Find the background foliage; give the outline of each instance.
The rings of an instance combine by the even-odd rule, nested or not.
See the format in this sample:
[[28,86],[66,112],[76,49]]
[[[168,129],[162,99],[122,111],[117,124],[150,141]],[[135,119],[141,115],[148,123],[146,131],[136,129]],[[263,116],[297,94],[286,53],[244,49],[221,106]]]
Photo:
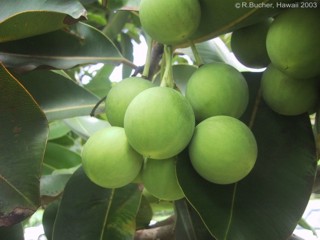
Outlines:
[[[117,0],[109,1],[81,0],[30,0],[26,1],[12,0],[0,0],[0,209],[0,239],[23,239],[23,226],[38,209],[45,209],[42,222],[47,238],[55,240],[72,239],[226,239],[234,240],[277,239],[288,239],[299,221],[312,192],[318,189],[313,183],[317,165],[316,145],[320,122],[317,117],[314,126],[307,114],[295,117],[280,116],[269,109],[262,100],[259,91],[261,73],[251,72],[244,73],[250,89],[250,104],[242,119],[252,128],[259,146],[259,157],[253,172],[243,181],[238,184],[222,186],[206,182],[191,167],[186,154],[182,153],[177,164],[178,179],[186,197],[173,203],[158,200],[144,190],[142,185],[133,183],[120,189],[103,189],[89,181],[81,168],[81,149],[86,140],[97,130],[109,126],[102,103],[92,112],[99,100],[105,96],[114,83],[109,79],[116,66],[123,66],[121,74],[123,79],[134,73],[141,73],[141,67],[134,64],[133,48],[136,43],[148,38],[141,28],[138,15],[139,0]],[[234,65],[228,50],[229,32],[277,14],[282,9],[237,9],[233,6],[238,1],[200,0],[203,12],[201,27],[193,37],[203,62],[222,61]],[[195,70],[192,52],[187,45],[176,48],[174,78],[179,88],[184,91],[187,79]],[[154,50],[154,78],[157,83],[157,69],[162,53]],[[151,220],[158,222],[150,226]]]

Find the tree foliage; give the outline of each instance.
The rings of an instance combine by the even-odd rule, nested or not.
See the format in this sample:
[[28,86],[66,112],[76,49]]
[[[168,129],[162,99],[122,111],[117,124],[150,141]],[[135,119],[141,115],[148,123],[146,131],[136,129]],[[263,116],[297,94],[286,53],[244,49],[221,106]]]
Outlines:
[[[121,78],[144,74],[143,67],[134,65],[133,46],[143,40],[149,43],[149,56],[144,56],[150,63],[150,70],[146,77],[158,84],[163,73],[161,69],[163,50],[163,45],[151,41],[149,36],[142,29],[139,18],[139,0],[115,0],[109,1],[79,0],[30,0],[26,1],[0,0],[0,204],[0,239],[23,239],[22,223],[29,218],[39,209],[44,209],[43,223],[47,239],[59,240],[68,239],[213,239],[224,240],[288,239],[298,223],[313,191],[318,159],[316,146],[319,141],[319,112],[315,118],[307,113],[296,116],[283,116],[272,111],[262,99],[260,89],[261,72],[242,72],[249,87],[249,105],[241,118],[251,129],[256,137],[259,150],[257,162],[249,176],[236,184],[220,185],[207,182],[195,172],[185,151],[178,156],[176,171],[185,198],[173,202],[160,200],[146,192],[141,183],[133,183],[118,189],[108,189],[97,186],[88,179],[81,166],[81,152],[84,144],[91,135],[100,129],[110,126],[105,115],[103,99],[114,84],[109,77],[118,65],[122,66]],[[181,44],[174,49],[173,76],[177,87],[184,93],[189,76],[197,69],[200,58],[203,63],[224,62],[237,67],[228,50],[228,38],[231,32],[274,16],[286,10],[278,8],[236,8],[238,1],[200,0],[202,14],[199,28],[192,37],[193,45],[187,43]],[[258,5],[265,1],[252,1]],[[157,221],[153,226],[151,220]]]

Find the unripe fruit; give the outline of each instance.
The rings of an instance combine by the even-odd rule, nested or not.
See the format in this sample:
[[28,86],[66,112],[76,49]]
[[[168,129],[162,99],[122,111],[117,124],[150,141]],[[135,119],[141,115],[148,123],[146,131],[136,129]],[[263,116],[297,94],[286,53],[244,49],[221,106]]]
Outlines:
[[143,157],[132,149],[128,142],[123,128],[117,127],[107,127],[93,134],[85,144],[82,153],[82,163],[84,171],[90,180],[101,187],[110,188],[117,188],[122,187],[132,182],[136,178],[140,171],[143,163]]
[[201,15],[200,9],[200,5],[198,0],[163,0],[159,1],[153,0],[141,0],[140,5],[139,14],[142,27],[153,39],[163,44],[172,45],[184,42],[188,40],[191,34],[195,32],[199,24]]
[[123,127],[124,116],[127,108],[132,99],[141,92],[145,89],[156,86],[149,81],[138,77],[130,77],[123,80],[112,87],[107,96],[105,103],[106,115],[109,121],[112,126],[116,126]]
[[286,75],[271,64],[268,67],[262,75],[261,88],[263,98],[271,109],[280,114],[285,115],[297,115],[310,111],[314,108],[318,98],[317,80],[313,79],[295,79]]
[[209,117],[219,115],[226,115],[238,118],[243,114],[247,106],[249,97],[247,82],[241,73],[233,67],[224,63],[211,63],[202,66],[193,73],[187,84],[186,93],[186,97],[192,105],[197,121],[201,121]]
[[320,8],[316,9],[302,9],[289,9],[277,16],[271,25],[267,35],[266,45],[269,56],[273,65],[286,74],[294,78],[300,78],[305,79],[313,77],[320,74],[320,50],[319,46],[320,38],[320,29],[319,25],[320,19]]
[[165,159],[175,156],[185,148],[191,139],[194,129],[195,123],[194,114],[191,106],[185,97],[175,90],[167,87],[155,87],[143,91],[132,100],[128,107],[125,115],[124,124],[125,131],[129,142],[134,149],[145,157],[157,159]]
[[266,38],[269,27],[272,21],[269,19],[265,20],[265,21],[239,29],[233,32],[231,38],[231,47],[234,54],[239,61],[244,65],[248,67],[255,68],[263,68],[270,64],[270,60],[267,52],[266,45]]
[[184,197],[184,195],[178,182],[176,171],[176,158],[168,158],[170,159],[156,160],[152,159],[148,159],[142,171],[142,181],[147,191],[156,197],[163,200],[172,201],[180,199]]
[[205,120],[196,126],[194,135],[189,146],[189,154],[193,167],[202,177],[211,182],[219,184],[229,184],[237,182],[247,176],[255,165],[257,154],[257,144],[254,136],[250,129],[243,123],[239,120],[235,118],[227,116],[215,116]]

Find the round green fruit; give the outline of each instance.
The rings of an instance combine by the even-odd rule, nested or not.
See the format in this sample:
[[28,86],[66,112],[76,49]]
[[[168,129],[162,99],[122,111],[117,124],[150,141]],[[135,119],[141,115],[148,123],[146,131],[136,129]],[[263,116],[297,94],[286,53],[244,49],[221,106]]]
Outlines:
[[226,115],[234,117],[240,117],[247,107],[249,96],[247,82],[241,73],[233,67],[224,63],[211,63],[202,66],[192,74],[187,84],[186,92],[186,96],[193,108],[197,121],[199,122],[209,117],[219,115]]
[[276,112],[283,115],[298,115],[312,110],[317,102],[318,98],[318,92],[317,81],[314,79],[295,79],[285,74],[281,71],[271,64],[264,72],[262,76],[261,85],[261,89],[263,98],[269,107]]
[[143,163],[143,157],[135,151],[132,148],[129,144],[123,128],[117,127],[107,127],[93,134],[85,144],[82,153],[82,163],[84,171],[90,180],[101,187],[108,188],[117,188],[122,187],[132,182],[136,178],[140,171]]
[[142,171],[142,181],[147,191],[159,199],[170,201],[178,200],[184,197],[184,195],[178,182],[176,171],[176,158],[170,158],[168,159],[158,160],[152,159],[148,159]]
[[194,168],[198,174],[208,181],[218,184],[231,184],[239,181],[248,175],[254,167],[257,157],[257,144],[254,136],[250,129],[242,122],[235,118],[227,116],[214,116],[203,121],[196,126],[194,135],[189,146],[189,155]]
[[105,103],[106,115],[108,120],[112,126],[116,126],[123,127],[124,117],[127,107],[134,97],[144,90],[148,88],[156,86],[149,81],[139,77],[130,77],[125,79],[124,79],[111,88],[107,96]]
[[165,159],[175,156],[185,148],[191,139],[195,125],[195,120],[193,111],[191,106],[185,97],[175,90],[167,87],[155,87],[143,91],[135,97],[129,105],[126,112],[124,122],[124,128],[129,142],[134,149],[145,157],[157,159]]
[[320,49],[319,45],[320,39],[320,29],[319,25],[320,19],[320,8],[316,9],[302,9],[288,9],[277,16],[271,25],[267,35],[266,45],[269,56],[273,65],[291,77],[304,79],[314,77],[320,74]]
[[142,27],[153,39],[161,43],[169,45],[179,44],[188,40],[191,34],[195,32],[199,24],[201,15],[200,9],[200,5],[198,0],[163,0],[159,1],[153,0],[141,0],[140,5],[139,14]]
[[267,52],[266,45],[266,38],[269,27],[272,21],[269,19],[265,20],[265,21],[239,29],[233,32],[231,38],[231,47],[234,54],[239,61],[244,65],[248,67],[255,68],[263,68],[270,64],[270,60]]

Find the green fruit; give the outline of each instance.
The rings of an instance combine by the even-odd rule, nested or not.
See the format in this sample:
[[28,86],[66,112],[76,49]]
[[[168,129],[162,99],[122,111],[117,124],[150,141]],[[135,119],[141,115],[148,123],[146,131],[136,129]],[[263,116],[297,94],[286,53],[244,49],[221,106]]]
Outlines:
[[185,97],[175,90],[167,87],[155,87],[143,91],[132,100],[128,107],[125,115],[124,124],[125,131],[129,142],[134,149],[145,157],[157,159],[165,159],[175,156],[185,148],[191,139],[194,129],[195,123],[194,114],[191,106]]
[[211,182],[219,184],[229,184],[237,182],[247,176],[253,168],[255,164],[257,156],[257,144],[254,136],[250,129],[243,123],[239,120],[235,118],[227,116],[215,116],[205,120],[196,126],[194,135],[189,146],[189,154],[193,167],[202,177]]
[[112,126],[116,126],[123,127],[124,116],[127,108],[132,99],[137,95],[144,90],[155,86],[150,81],[143,79],[139,77],[129,77],[116,84],[109,92],[106,99],[105,104],[106,113],[108,120]]
[[269,56],[273,65],[291,77],[304,79],[314,77],[320,74],[320,49],[319,45],[320,39],[320,29],[319,25],[320,19],[320,9],[302,9],[289,9],[277,16],[271,25],[267,35],[266,45]]
[[165,200],[172,201],[180,199],[184,197],[184,195],[178,182],[176,171],[176,158],[168,158],[170,159],[156,160],[152,159],[148,159],[143,169],[142,174],[142,181],[144,185],[148,192],[149,192],[156,197],[160,199]]
[[280,114],[287,115],[298,115],[312,110],[317,102],[318,96],[317,81],[314,79],[295,79],[286,75],[282,72],[272,65],[269,65],[263,74],[262,78],[261,85],[262,94],[263,98],[271,109]]
[[209,117],[219,115],[226,115],[234,117],[241,117],[247,106],[249,97],[247,84],[245,79],[241,73],[233,67],[224,63],[211,63],[202,66],[193,73],[187,84],[186,93],[186,97],[192,105],[197,121],[201,121]]
[[233,32],[231,38],[231,47],[234,54],[239,61],[244,65],[248,67],[255,68],[263,68],[270,64],[270,60],[267,52],[266,45],[266,38],[269,27],[271,23],[270,18],[264,21],[247,27],[241,28]]
[[141,24],[146,33],[150,35],[153,39],[159,42],[164,44],[171,45],[181,43],[187,41],[191,35],[191,34],[195,32],[199,24],[201,15],[200,9],[200,5],[198,0],[163,0],[159,1],[151,0],[142,0],[140,3],[140,8],[139,13]]
[[117,188],[122,187],[132,182],[136,178],[140,171],[143,163],[143,157],[132,149],[128,142],[123,128],[117,127],[107,127],[93,134],[88,140],[84,146],[82,153],[82,163],[84,171],[90,180],[101,187],[110,188]]

